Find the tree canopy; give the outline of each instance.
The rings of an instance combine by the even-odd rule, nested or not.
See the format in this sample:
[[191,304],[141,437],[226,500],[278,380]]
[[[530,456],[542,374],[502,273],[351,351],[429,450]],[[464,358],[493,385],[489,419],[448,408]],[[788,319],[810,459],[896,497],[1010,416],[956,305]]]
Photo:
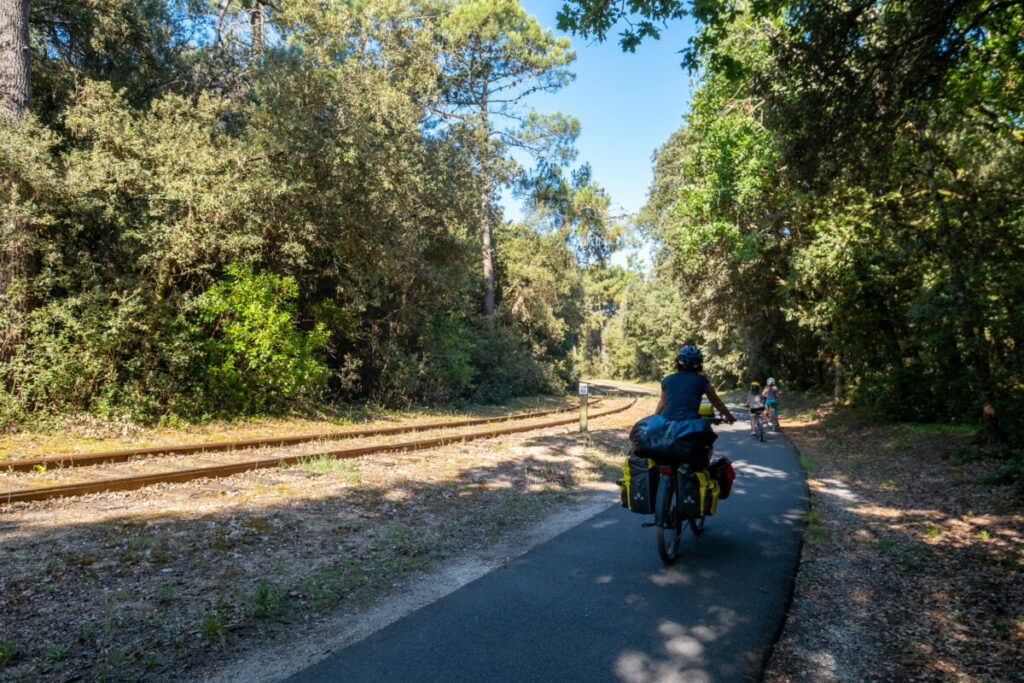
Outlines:
[[574,156],[572,145],[578,132],[578,121],[560,114],[542,115],[532,110],[524,111],[523,101],[533,93],[556,91],[570,82],[574,75],[567,69],[575,57],[567,39],[554,37],[551,31],[542,29],[536,19],[526,13],[517,0],[482,0],[474,2],[441,3],[438,7],[438,41],[441,46],[441,73],[437,104],[427,106],[446,123],[452,123],[462,130],[472,149],[480,201],[479,229],[485,286],[484,314],[494,315],[495,297],[491,230],[493,194],[496,188],[513,180],[517,174],[516,166],[508,154],[510,147],[524,150],[539,160],[560,164]]
[[622,45],[628,51],[644,38],[657,38],[660,23],[692,13],[701,29],[684,50],[684,62],[701,78],[684,126],[657,154],[656,178],[640,223],[659,246],[658,277],[684,291],[682,310],[697,335],[731,362],[720,368],[737,379],[756,379],[768,372],[797,384],[814,384],[831,375],[838,395],[850,389],[854,400],[901,418],[984,422],[988,436],[998,441],[1015,428],[1016,413],[996,408],[1002,399],[1024,397],[1024,296],[1018,276],[1024,266],[1022,75],[1024,2],[894,0],[846,3],[759,0],[754,2],[565,2],[560,26],[602,39],[623,22]]
[[[42,411],[89,411],[154,419],[288,410],[315,400],[431,401],[500,400],[519,393],[560,390],[575,377],[585,298],[582,276],[591,258],[606,257],[610,243],[590,244],[585,235],[604,235],[601,188],[590,178],[576,190],[589,194],[587,227],[553,232],[541,220],[509,226],[490,196],[496,186],[526,178],[507,152],[513,144],[527,146],[552,174],[572,159],[577,123],[568,116],[537,114],[521,102],[532,91],[557,88],[571,79],[572,50],[511,0],[314,2],[150,2],[58,3],[32,6],[28,18],[32,96],[24,116],[0,122],[0,284],[0,422],[13,425]],[[480,259],[481,223],[494,227],[495,264]],[[484,314],[484,270],[493,267],[490,284],[497,321]],[[538,197],[531,210],[539,216],[549,210]]]
[[[668,369],[675,347],[688,338],[704,344],[717,385],[775,376],[792,386],[832,385],[839,395],[895,418],[982,423],[991,443],[1005,442],[1021,418],[998,406],[1024,397],[1024,174],[1023,0],[873,0],[869,2],[582,0],[562,3],[560,26],[603,41],[617,31],[625,51],[659,35],[666,22],[692,15],[700,30],[680,52],[697,85],[681,128],[656,152],[650,197],[638,217],[619,216],[587,163],[575,164],[576,119],[530,109],[528,96],[570,83],[574,51],[512,0],[362,0],[355,2],[168,1],[34,4],[8,0],[0,28],[0,207],[0,422],[14,424],[42,410],[125,412],[152,419],[287,410],[311,400],[441,401],[489,399],[563,388],[583,371],[656,378]],[[609,262],[634,227],[656,247],[651,272]],[[523,219],[508,222],[495,199],[499,190],[514,191],[525,204]],[[252,400],[257,385],[282,400]],[[517,164],[516,148],[529,152],[532,167]]]

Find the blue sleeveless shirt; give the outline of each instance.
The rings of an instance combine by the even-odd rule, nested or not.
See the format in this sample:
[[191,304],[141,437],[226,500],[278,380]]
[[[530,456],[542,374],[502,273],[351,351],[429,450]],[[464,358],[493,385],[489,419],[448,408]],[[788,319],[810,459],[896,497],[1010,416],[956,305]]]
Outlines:
[[698,419],[700,402],[709,385],[707,377],[695,372],[681,371],[666,376],[661,383],[662,390],[665,394],[666,404],[660,415],[669,420],[681,420]]

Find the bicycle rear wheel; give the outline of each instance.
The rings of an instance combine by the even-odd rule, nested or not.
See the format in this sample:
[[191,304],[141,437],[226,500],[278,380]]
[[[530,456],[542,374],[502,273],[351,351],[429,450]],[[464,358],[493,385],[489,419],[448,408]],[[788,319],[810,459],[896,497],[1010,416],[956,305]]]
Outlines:
[[667,565],[672,565],[678,556],[681,543],[682,527],[682,521],[678,513],[678,497],[676,487],[672,485],[662,503],[664,525],[656,527],[657,545],[659,554],[663,562]]
[[763,442],[765,438],[765,420],[763,416],[759,416],[757,422],[757,437],[759,441]]

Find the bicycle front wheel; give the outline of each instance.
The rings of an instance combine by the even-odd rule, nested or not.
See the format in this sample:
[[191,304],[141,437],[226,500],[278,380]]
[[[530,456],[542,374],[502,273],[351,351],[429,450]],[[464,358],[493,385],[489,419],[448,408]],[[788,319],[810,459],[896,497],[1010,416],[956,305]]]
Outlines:
[[678,511],[677,488],[673,486],[665,497],[663,510],[663,525],[656,527],[657,545],[659,554],[663,562],[667,565],[673,565],[678,556],[681,543],[682,527],[682,521],[679,517]]

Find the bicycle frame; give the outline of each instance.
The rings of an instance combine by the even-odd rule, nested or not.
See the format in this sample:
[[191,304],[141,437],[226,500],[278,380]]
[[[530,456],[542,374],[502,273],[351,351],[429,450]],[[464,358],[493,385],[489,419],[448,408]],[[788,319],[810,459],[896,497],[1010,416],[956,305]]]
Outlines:
[[752,409],[751,413],[753,420],[753,427],[755,431],[755,434],[760,441],[764,441],[764,431],[766,427],[765,422],[766,408],[756,409]]

